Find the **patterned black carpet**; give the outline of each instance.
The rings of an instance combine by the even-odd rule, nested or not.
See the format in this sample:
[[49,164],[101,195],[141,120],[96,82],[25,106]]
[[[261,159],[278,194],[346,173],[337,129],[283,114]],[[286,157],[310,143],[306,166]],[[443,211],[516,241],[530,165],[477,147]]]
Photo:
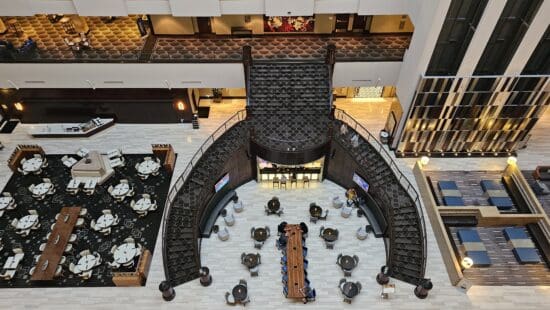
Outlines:
[[[97,187],[93,196],[87,196],[81,192],[74,196],[67,194],[64,189],[71,178],[69,169],[62,165],[61,159],[62,155],[47,155],[49,166],[45,168],[40,176],[31,175],[23,176],[19,173],[13,174],[3,191],[12,193],[18,206],[15,210],[6,211],[0,219],[0,237],[4,246],[0,254],[0,267],[2,267],[7,258],[13,255],[12,248],[22,247],[25,255],[14,278],[9,281],[0,279],[0,288],[48,286],[57,287],[114,286],[111,269],[105,263],[113,260],[110,250],[112,246],[122,244],[124,239],[131,236],[146,249],[153,252],[159,230],[166,198],[169,190],[171,174],[161,168],[159,176],[152,176],[144,181],[138,178],[134,167],[137,162],[141,162],[146,154],[138,155],[123,155],[127,162],[125,167],[115,169],[115,175],[102,185]],[[46,236],[55,220],[56,213],[64,206],[80,206],[89,210],[85,228],[77,228],[73,231],[78,237],[73,254],[66,254],[67,262],[63,269],[63,277],[47,283],[35,283],[30,281],[29,270],[34,264],[34,256],[40,254],[39,248],[40,244],[46,242]],[[108,186],[118,184],[120,179],[127,179],[134,188],[136,197],[147,192],[157,201],[158,209],[141,219],[130,207],[130,198],[121,203],[115,202],[107,191]],[[97,251],[101,255],[103,262],[100,266],[94,268],[92,279],[83,280],[69,271],[68,266],[71,262],[76,263],[81,250]],[[10,224],[13,219],[27,215],[30,208],[38,211],[41,227],[37,230],[32,230],[29,236],[23,237],[17,234]],[[120,217],[120,223],[113,228],[110,235],[104,236],[90,228],[90,221],[99,217],[104,209],[109,209]],[[56,189],[56,193],[47,197],[42,201],[35,200],[27,188],[31,184],[41,183],[41,178],[50,178]],[[130,271],[119,268],[117,271]]]

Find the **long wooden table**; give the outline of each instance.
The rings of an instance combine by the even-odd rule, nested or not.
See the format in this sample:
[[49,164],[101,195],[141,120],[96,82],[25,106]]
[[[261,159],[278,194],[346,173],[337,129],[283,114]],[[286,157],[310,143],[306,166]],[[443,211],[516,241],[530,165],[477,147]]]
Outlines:
[[35,266],[35,270],[31,278],[32,281],[48,281],[53,279],[58,265],[62,257],[80,213],[82,207],[65,207],[61,209],[60,215],[53,230],[52,230],[44,250],[41,255],[39,260]]
[[305,286],[304,258],[303,255],[302,231],[299,225],[286,225],[285,230],[288,238],[286,250],[287,255],[288,291],[287,298],[305,298],[304,294],[302,290]]

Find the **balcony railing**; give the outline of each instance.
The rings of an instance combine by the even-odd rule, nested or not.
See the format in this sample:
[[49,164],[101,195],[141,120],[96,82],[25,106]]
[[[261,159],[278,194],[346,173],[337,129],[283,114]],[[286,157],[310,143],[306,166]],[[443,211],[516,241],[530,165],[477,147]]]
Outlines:
[[[244,39],[225,36],[199,38],[195,37],[184,38],[178,37],[171,38],[159,37],[150,39],[156,43],[131,49],[123,47],[104,49],[99,44],[91,47],[74,50],[62,43],[58,43],[47,48],[38,41],[38,50],[22,54],[16,49],[7,50],[5,46],[0,46],[0,63],[240,63],[242,59],[242,47],[246,45],[253,46],[252,57],[256,60],[275,60],[279,61],[298,60],[324,60],[327,46],[334,44],[336,48],[334,58],[338,62],[402,61],[408,47],[402,40],[396,45],[388,43],[372,43],[369,35],[363,37],[365,42],[357,42],[350,47],[341,36],[321,35],[306,35],[302,41],[301,36],[281,36],[265,35]],[[304,46],[303,40],[312,40],[310,45]],[[381,35],[373,36],[371,40],[377,40]]]
[[63,48],[59,49],[47,50],[40,49],[27,53],[20,53],[16,50],[6,51],[0,52],[0,62],[5,63],[134,63],[141,62],[142,56],[145,56],[141,50],[107,49],[99,49],[89,48],[76,51],[69,48]]

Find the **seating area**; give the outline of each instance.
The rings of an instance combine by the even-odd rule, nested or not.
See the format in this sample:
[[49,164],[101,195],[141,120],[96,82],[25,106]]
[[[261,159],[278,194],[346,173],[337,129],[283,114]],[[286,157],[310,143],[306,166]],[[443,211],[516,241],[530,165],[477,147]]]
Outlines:
[[548,171],[540,168],[538,173],[537,170],[523,170],[522,173],[524,177],[533,190],[537,198],[547,215],[550,215],[550,179],[546,176],[544,171]]
[[[24,36],[18,36],[10,32],[0,35],[0,40],[6,40],[15,46],[21,46],[27,36],[36,40],[37,52],[32,55],[33,59],[44,61],[63,61],[74,60],[86,62],[134,61],[138,60],[137,56],[143,45],[143,40],[135,24],[137,16],[119,17],[108,23],[100,17],[82,17],[87,25],[83,30],[77,31],[67,33],[65,24],[73,24],[74,29],[74,22],[64,23],[62,18],[51,21],[46,14],[20,17],[1,17],[5,21],[15,19]],[[67,42],[83,47],[77,50]],[[8,57],[7,61],[13,60],[12,56]],[[80,33],[84,34],[85,42]],[[86,42],[88,44],[80,44]]]
[[453,207],[462,206],[495,206],[502,212],[514,213],[518,212],[516,204],[512,198],[506,186],[502,181],[502,172],[497,171],[426,171],[426,175],[434,197],[439,206],[445,206]]
[[[309,222],[309,205],[306,198],[288,191],[276,194],[281,207],[286,211],[280,216],[267,216],[260,206],[273,198],[272,193],[279,190],[261,186],[255,182],[250,182],[238,188],[239,198],[247,207],[241,213],[233,213],[236,222],[233,226],[227,227],[223,217],[219,216],[215,224],[225,228],[231,236],[227,241],[220,241],[216,235],[201,240],[201,263],[209,268],[215,282],[217,278],[223,278],[225,284],[210,287],[204,292],[216,298],[226,295],[229,305],[236,302],[232,285],[242,279],[246,281],[247,295],[241,297],[247,305],[259,306],[257,299],[274,298],[273,292],[282,292],[276,294],[277,300],[284,307],[306,302],[315,304],[318,299],[338,305],[343,304],[346,294],[356,303],[366,302],[362,294],[353,293],[346,285],[345,293],[341,293],[340,279],[344,276],[355,285],[369,275],[371,268],[379,268],[378,264],[384,264],[384,243],[381,238],[356,239],[356,231],[367,224],[365,217],[358,217],[355,212],[348,218],[329,215],[326,220],[317,223]],[[311,195],[316,197],[314,204],[324,209],[331,208],[334,196],[344,197],[345,190],[329,181],[325,181],[317,187],[311,189]],[[334,247],[342,250],[335,251],[326,248],[324,239],[317,236],[319,228],[324,225],[339,231],[339,239]],[[379,285],[372,283],[364,286],[362,290],[380,290]],[[294,265],[301,266],[303,271],[294,272]],[[215,262],[222,259],[226,262],[221,270],[221,264]],[[298,289],[294,290],[292,283],[298,283]],[[301,203],[304,207],[291,207]],[[229,204],[226,209],[233,208]]]
[[[142,180],[135,168],[148,154],[123,154],[127,165],[116,168],[114,175],[101,185],[94,184],[91,191],[86,191],[86,183],[77,182],[73,177],[67,163],[69,157],[79,161],[89,150],[80,149],[80,154],[40,155],[41,162],[35,165],[41,170],[39,174],[31,172],[27,173],[14,172],[0,195],[0,227],[6,227],[1,237],[0,264],[4,267],[1,273],[0,288],[45,286],[64,287],[91,286],[115,286],[113,272],[135,272],[140,255],[146,249],[152,252],[155,247],[165,201],[169,187],[171,174],[161,167],[156,175]],[[114,197],[108,192],[109,186],[114,188],[126,179],[127,185],[136,192],[132,200],[128,194]],[[39,158],[31,155],[25,163]],[[139,202],[140,199],[149,199],[150,203]]]
[[449,226],[448,229],[455,253],[465,278],[473,285],[499,286],[504,285],[522,286],[535,285],[550,285],[550,267],[543,262],[539,253],[527,228],[522,226],[508,227],[455,227]]
[[446,206],[465,206],[464,201],[462,198],[462,194],[458,188],[457,184],[453,181],[437,181],[438,188],[441,194],[443,201]]
[[517,261],[521,264],[540,263],[541,261],[540,257],[532,240],[527,234],[524,229],[520,228],[505,228],[503,232],[506,239],[511,245],[513,248],[513,252],[515,256]]
[[457,235],[461,245],[460,250],[463,253],[461,258],[468,257],[473,261],[473,266],[480,267],[485,267],[491,265],[491,260],[483,243],[475,229],[461,229],[457,231]]
[[488,197],[490,205],[494,205],[500,210],[509,210],[513,208],[514,204],[512,200],[509,196],[501,182],[496,180],[481,180],[480,184],[485,193]]

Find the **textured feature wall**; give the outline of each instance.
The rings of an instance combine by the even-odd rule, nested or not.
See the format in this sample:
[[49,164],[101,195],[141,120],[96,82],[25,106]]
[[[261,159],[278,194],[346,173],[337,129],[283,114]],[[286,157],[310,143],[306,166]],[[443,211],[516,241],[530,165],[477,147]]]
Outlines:
[[413,101],[397,151],[403,155],[414,156],[424,154],[461,153],[475,155],[487,155],[486,153],[506,155],[517,150],[528,137],[529,132],[544,112],[550,101],[550,77],[545,76],[486,77],[452,77],[420,78]]

